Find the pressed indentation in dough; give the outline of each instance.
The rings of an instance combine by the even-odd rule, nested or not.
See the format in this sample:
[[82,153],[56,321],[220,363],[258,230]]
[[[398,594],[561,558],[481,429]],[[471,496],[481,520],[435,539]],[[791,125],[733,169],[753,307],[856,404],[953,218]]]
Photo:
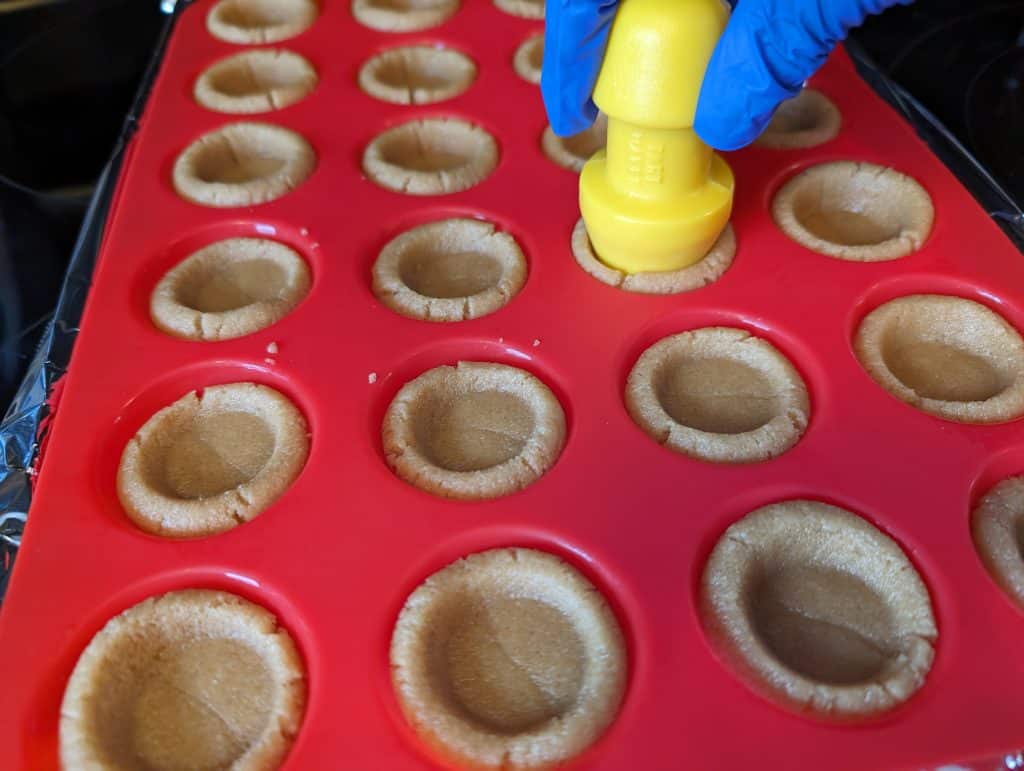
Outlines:
[[204,415],[160,448],[145,454],[145,472],[148,483],[166,494],[183,499],[196,499],[210,497],[234,488],[253,479],[264,467],[273,453],[275,439],[272,432],[261,417],[246,412],[225,412]]
[[782,187],[773,202],[773,217],[781,229],[791,238],[807,248],[829,256],[855,261],[873,261],[897,259],[921,248],[931,231],[934,217],[933,205],[927,193],[916,181],[892,169],[865,163],[833,162],[812,167],[797,175]]
[[190,276],[191,280],[181,282],[176,288],[176,298],[183,305],[205,313],[214,313],[234,310],[256,302],[271,300],[278,297],[287,278],[285,270],[275,261],[260,259],[254,259],[243,262],[233,262],[209,274]]
[[883,671],[888,660],[899,652],[890,645],[893,629],[889,608],[877,594],[861,581],[840,571],[801,565],[790,565],[777,570],[770,568],[756,582],[751,595],[751,610],[754,629],[768,649],[785,665],[809,679],[836,685],[853,684],[872,680]]
[[515,394],[496,391],[481,391],[460,394],[454,398],[441,394],[439,398],[422,402],[412,417],[416,439],[428,460],[442,468],[453,471],[476,471],[493,467],[510,460],[521,452],[534,429],[533,415],[527,405]]
[[80,656],[70,679],[61,705],[60,740],[62,768],[111,768],[156,771],[243,768],[253,771],[268,771],[279,766],[299,727],[305,700],[305,680],[302,665],[291,639],[266,610],[228,593],[204,590],[184,590],[146,600],[108,621]]
[[498,161],[498,149],[493,137],[480,127],[457,119],[435,118],[407,122],[382,133],[368,145],[363,158],[364,169],[370,178],[386,188],[415,195],[452,193],[467,189],[479,183],[492,172]]
[[315,0],[221,0],[212,8],[207,20],[207,29],[215,38],[238,44],[256,44],[277,42],[297,35],[312,25],[318,14],[318,7]]
[[838,109],[825,95],[813,89],[804,88],[799,95],[782,103],[779,107],[765,131],[757,141],[758,145],[778,149],[796,149],[813,147],[831,140],[839,133],[842,120]]
[[193,642],[180,648],[167,648],[155,657],[149,678],[142,684],[137,698],[132,729],[139,754],[153,767],[170,768],[181,759],[183,745],[196,748],[190,756],[190,762],[201,768],[227,767],[250,746],[264,729],[269,717],[273,683],[261,658],[246,645],[229,639],[206,639]]
[[453,707],[464,712],[467,718],[499,733],[516,734],[536,728],[573,707],[581,686],[584,662],[584,653],[577,633],[561,611],[545,603],[525,598],[504,597],[486,598],[467,598],[443,627],[447,640],[439,649],[444,655],[438,657],[434,674],[440,691],[450,694]]
[[359,78],[362,89],[375,97],[398,104],[427,104],[453,97],[467,89],[472,83],[476,75],[476,67],[473,61],[459,51],[426,45],[397,47],[384,51],[370,59],[360,70]]
[[542,148],[549,159],[559,165],[579,173],[587,161],[599,150],[605,147],[607,140],[607,118],[601,113],[592,125],[583,131],[569,137],[558,137],[548,125],[542,137]]
[[858,329],[855,345],[861,363],[878,383],[899,398],[927,412],[961,422],[984,423],[1010,419],[1024,413],[1024,343],[1017,331],[992,310],[974,301],[952,296],[930,295],[912,295],[888,302],[867,315]]
[[754,430],[768,423],[778,412],[777,398],[772,385],[763,374],[743,362],[725,358],[701,358],[689,359],[681,356],[667,360],[656,376],[655,387],[659,400],[667,413],[679,423],[707,432],[726,434],[736,434]]

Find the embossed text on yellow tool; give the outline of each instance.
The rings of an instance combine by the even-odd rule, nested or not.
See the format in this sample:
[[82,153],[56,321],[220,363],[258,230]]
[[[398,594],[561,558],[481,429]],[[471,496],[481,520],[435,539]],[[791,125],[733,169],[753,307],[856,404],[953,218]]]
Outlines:
[[580,208],[595,251],[601,261],[628,273],[676,270],[696,263],[707,254],[727,224],[732,208],[734,178],[726,162],[699,139],[692,127],[706,67],[730,14],[723,0],[622,0],[610,33],[606,53],[592,98],[608,119],[607,149],[596,154],[586,165],[580,177]]

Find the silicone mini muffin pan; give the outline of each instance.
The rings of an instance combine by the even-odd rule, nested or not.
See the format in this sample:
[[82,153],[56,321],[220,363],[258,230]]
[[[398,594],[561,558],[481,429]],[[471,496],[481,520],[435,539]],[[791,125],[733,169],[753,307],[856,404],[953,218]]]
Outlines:
[[[292,643],[306,698],[287,722],[284,768],[426,769],[458,767],[463,760],[522,767],[555,759],[574,769],[922,769],[999,757],[1021,743],[1020,693],[1024,692],[1020,481],[1024,468],[1021,393],[1024,260],[958,181],[837,52],[810,84],[816,95],[787,107],[767,141],[729,156],[738,183],[731,226],[712,255],[686,276],[627,276],[601,269],[578,222],[578,176],[545,154],[546,119],[536,83],[541,4],[482,0],[201,0],[182,8],[119,180],[76,348],[39,470],[31,514],[0,619],[0,648],[7,662],[0,700],[3,767],[36,771],[58,768],[63,697],[89,643],[125,611],[180,590],[221,591],[264,609]],[[498,561],[501,579],[462,584],[449,637],[417,648],[408,612],[462,568]],[[187,717],[215,743],[228,735],[188,694]],[[590,688],[583,664],[594,659],[610,676]],[[206,665],[187,654],[190,678],[205,684]],[[224,766],[245,755],[241,741],[216,756]],[[198,593],[197,618],[221,594]],[[180,702],[158,698],[147,720]],[[587,647],[595,629],[615,645]],[[257,723],[235,737],[258,741]]]

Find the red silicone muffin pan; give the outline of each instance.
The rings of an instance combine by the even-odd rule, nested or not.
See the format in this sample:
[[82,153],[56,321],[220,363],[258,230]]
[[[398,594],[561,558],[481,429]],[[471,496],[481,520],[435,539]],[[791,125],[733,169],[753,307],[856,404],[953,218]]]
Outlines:
[[[673,296],[637,296],[602,284],[580,270],[569,252],[570,233],[577,218],[577,177],[544,157],[538,143],[546,121],[538,89],[513,73],[512,54],[542,24],[512,17],[485,0],[469,0],[442,26],[414,34],[383,34],[356,23],[345,0],[322,0],[320,17],[307,32],[277,45],[308,57],[321,77],[315,92],[295,105],[253,118],[299,131],[318,152],[317,169],[303,185],[276,201],[244,209],[206,209],[176,196],[170,182],[173,160],[195,137],[238,118],[203,110],[190,95],[202,69],[242,47],[215,40],[204,27],[211,2],[200,0],[182,13],[124,166],[85,315],[0,626],[0,649],[7,664],[0,701],[0,744],[8,768],[56,768],[59,703],[68,677],[86,643],[111,616],[148,596],[193,585],[228,589],[272,609],[294,636],[307,664],[310,701],[286,768],[427,769],[440,763],[403,722],[389,682],[388,647],[392,626],[407,595],[425,577],[461,555],[497,546],[520,545],[549,550],[575,565],[602,590],[617,614],[629,645],[629,680],[622,709],[604,737],[570,765],[579,769],[770,768],[843,769],[918,768],[999,755],[1021,743],[1024,616],[990,580],[971,543],[968,514],[977,498],[1006,475],[1024,472],[1024,437],[1018,424],[963,426],[922,414],[878,388],[856,360],[850,343],[859,320],[880,303],[909,293],[945,293],[976,299],[1024,330],[1024,260],[968,193],[900,118],[860,81],[845,53],[837,53],[812,83],[840,108],[845,122],[838,139],[806,152],[751,148],[729,157],[738,181],[733,221],[740,246],[735,262],[721,280],[699,291]],[[939,628],[936,660],[924,687],[902,707],[871,721],[839,725],[793,713],[752,692],[715,654],[696,613],[700,574],[711,548],[729,524],[761,505],[799,496],[837,504],[863,516],[901,543],[929,587]],[[266,382],[292,398],[308,418],[313,441],[306,468],[285,495],[255,520],[219,536],[175,542],[144,534],[130,523],[116,498],[115,473],[123,445],[153,412],[194,388],[235,381]],[[480,504],[443,500],[404,483],[385,464],[380,437],[381,416],[399,387],[428,368],[460,360],[502,361],[534,372],[553,389],[567,413],[568,443],[552,471],[520,493]],[[708,325],[743,327],[771,341],[795,363],[812,395],[810,427],[795,448],[770,462],[726,467],[689,459],[658,446],[631,421],[622,402],[626,375],[644,348],[667,334]],[[898,261],[858,265],[814,254],[783,236],[768,214],[772,195],[794,173],[820,161],[857,159],[894,167],[921,182],[935,202],[936,227],[921,251]],[[488,218],[516,237],[530,264],[526,286],[504,309],[475,321],[439,325],[401,317],[377,302],[371,290],[371,264],[386,241],[412,226],[452,215]],[[220,343],[185,342],[163,335],[148,319],[148,295],[164,272],[192,251],[219,238],[247,234],[279,239],[306,257],[315,279],[309,296],[284,320],[256,334]],[[459,116],[487,128],[499,142],[502,160],[488,180],[464,192],[440,197],[406,197],[366,180],[359,165],[365,144],[388,126],[423,116]],[[412,41],[451,46],[468,54],[480,68],[473,86],[451,101],[420,107],[385,104],[361,92],[355,81],[360,64],[385,47]]]

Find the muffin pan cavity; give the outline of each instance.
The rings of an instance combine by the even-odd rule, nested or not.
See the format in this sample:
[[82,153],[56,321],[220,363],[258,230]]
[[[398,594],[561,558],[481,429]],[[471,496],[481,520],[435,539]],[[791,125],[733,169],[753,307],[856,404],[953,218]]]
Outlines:
[[247,45],[274,43],[294,37],[309,28],[317,19],[319,11],[317,0],[219,0],[210,11],[207,17],[207,30],[212,36],[226,42]]
[[614,718],[624,693],[627,667],[625,645],[617,621],[601,594],[577,571],[553,555],[531,549],[505,548],[468,555],[430,576],[408,598],[394,627],[390,656],[394,688],[405,716],[424,740],[449,757],[480,768],[538,768],[566,761],[590,745]]
[[173,167],[173,184],[179,195],[191,202],[210,207],[230,207],[249,206],[274,200],[288,193],[308,178],[316,166],[316,154],[307,141],[296,132],[269,124],[252,122],[238,122],[205,134],[190,145],[181,153]]
[[292,640],[267,610],[228,592],[204,590],[181,590],[145,600],[110,620],[91,641],[79,658],[64,693],[60,721],[60,755],[63,768],[130,768],[171,769],[188,767],[272,770],[281,764],[301,724],[306,698],[305,669]]
[[738,328],[711,327],[684,332],[663,339],[644,351],[628,376],[624,401],[635,423],[654,439],[671,450],[703,460],[722,463],[745,463],[767,460],[788,450],[799,440],[809,422],[810,408],[808,394],[801,378],[785,356],[766,341]]
[[701,588],[702,612],[709,635],[730,665],[756,689],[796,710],[808,710],[821,717],[844,719],[876,715],[906,701],[922,686],[932,663],[937,632],[929,594],[913,566],[896,543],[861,518],[842,509],[813,501],[789,501],[760,508],[729,528],[716,545],[705,568]]
[[205,536],[223,532],[256,517],[282,494],[298,475],[309,452],[309,437],[305,419],[289,400],[270,387],[250,383],[237,383],[207,387],[183,397],[151,416],[125,448],[118,468],[117,491],[127,514],[142,530],[167,537]]
[[358,22],[368,27],[382,32],[397,33],[419,31],[437,26],[444,22],[459,9],[460,0],[352,0],[352,14]]
[[541,146],[545,155],[556,164],[577,173],[581,172],[585,164],[593,154],[604,148],[607,140],[607,117],[600,113],[592,126],[570,137],[558,137],[549,125],[541,136]]
[[566,439],[566,420],[560,403],[545,384],[528,372],[508,365],[460,361],[456,367],[442,366],[430,370],[403,386],[388,408],[383,425],[383,443],[389,465],[407,482],[439,496],[468,499],[490,499],[510,494],[533,483],[554,465]]
[[782,103],[765,130],[755,143],[760,146],[781,150],[792,150],[812,148],[833,140],[838,134],[841,128],[842,120],[840,112],[833,102],[821,92],[812,88],[804,88],[797,96]]
[[457,321],[477,318],[494,312],[509,302],[525,283],[527,272],[526,260],[518,244],[510,234],[499,231],[489,222],[463,218],[451,218],[418,226],[395,237],[381,251],[373,267],[373,290],[378,299],[394,311],[413,318],[429,321]]
[[544,37],[542,33],[533,35],[525,40],[516,50],[513,60],[513,66],[516,73],[527,82],[534,84],[540,84],[543,59],[544,45]]
[[199,105],[218,112],[238,114],[266,112],[281,109],[308,96],[318,84],[317,72],[304,57],[289,51],[278,49],[257,49],[243,52],[218,61],[203,72],[195,83],[193,94]]
[[878,384],[904,402],[935,416],[964,423],[991,423],[1007,421],[1024,414],[1024,342],[1018,332],[998,314],[978,302],[958,297],[939,295],[912,295],[888,302],[867,314],[856,332],[855,349],[861,364]]
[[471,58],[454,49],[428,45],[415,45],[387,49],[375,55],[360,68],[358,79],[361,90],[374,97],[393,104],[430,104],[455,97],[469,88],[476,77],[477,69]]
[[779,190],[772,204],[772,216],[784,233],[799,244],[821,254],[849,261],[870,262],[891,260],[906,256],[920,249],[932,230],[934,211],[931,198],[921,185],[911,178],[893,169],[866,163],[839,161],[814,166],[796,175]]
[[483,181],[498,165],[499,151],[496,141],[485,129],[469,122],[453,118],[431,118],[407,122],[387,130],[370,142],[363,155],[363,168],[368,177],[381,186],[394,191],[414,195],[435,195],[455,193],[471,188]]
[[302,257],[285,245],[268,239],[234,238],[218,241],[195,252],[165,274],[153,291],[150,300],[150,314],[154,324],[168,334],[188,340],[211,341],[228,339],[252,333],[271,325],[289,313],[309,291],[311,280],[309,269]]

